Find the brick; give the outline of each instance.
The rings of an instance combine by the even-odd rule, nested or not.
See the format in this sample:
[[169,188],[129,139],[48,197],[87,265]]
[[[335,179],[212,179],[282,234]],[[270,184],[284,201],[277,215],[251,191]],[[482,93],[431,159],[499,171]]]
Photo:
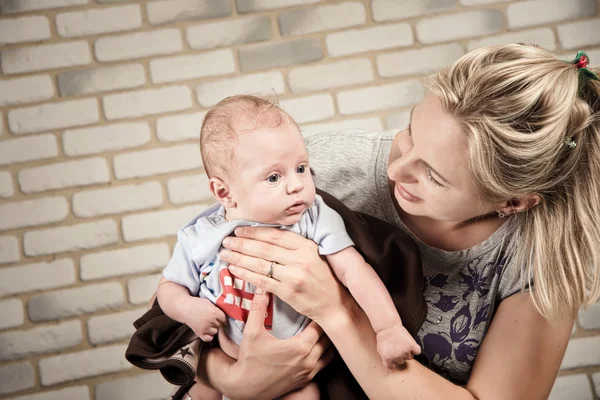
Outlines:
[[386,122],[386,130],[395,129],[404,129],[408,126],[410,115],[410,110],[405,110],[405,111],[388,115]]
[[296,68],[290,71],[288,76],[290,87],[293,92],[319,91],[369,82],[374,79],[371,63],[368,59],[364,58],[347,60],[328,64],[302,67]]
[[[8,299],[0,301],[0,314],[2,317],[0,320],[0,329],[5,329],[15,327],[24,324],[24,317],[23,304],[21,300],[15,299]],[[2,356],[1,352],[0,356]]]
[[201,167],[201,158],[198,146],[193,144],[187,144],[164,148],[160,148],[117,155],[114,159],[115,176],[119,179],[125,179],[150,176],[165,173],[195,169]]
[[17,238],[12,236],[0,236],[0,264],[11,263],[19,260],[20,256],[19,245]]
[[343,120],[319,124],[303,125],[301,127],[302,136],[306,138],[313,135],[325,132],[338,131],[353,129],[357,129],[373,131],[379,131],[383,130],[383,126],[379,117],[372,117],[374,118],[355,119]]
[[134,366],[128,362],[123,355],[126,349],[126,345],[118,344],[120,345],[105,346],[73,353],[60,355],[43,359],[39,362],[39,366],[42,386],[47,386],[64,382],[111,373],[125,371]]
[[158,283],[163,275],[159,273],[154,275],[146,276],[129,280],[127,284],[127,288],[129,297],[129,301],[133,304],[146,304],[152,297],[158,287]]
[[118,239],[118,233],[116,223],[112,220],[103,220],[93,222],[35,231],[29,231],[24,234],[24,251],[26,255],[32,256],[82,250],[95,248],[117,243]]
[[334,56],[341,56],[375,50],[409,46],[414,43],[414,40],[410,24],[397,24],[385,25],[369,28],[349,30],[330,34],[326,36],[326,44],[329,55]]
[[23,17],[11,19],[6,19],[0,20],[0,45],[27,42],[48,39],[51,37],[49,21],[46,17],[40,16],[30,16],[26,17]]
[[0,107],[8,105],[17,104],[30,103],[48,99],[54,96],[54,87],[50,75],[36,75],[5,80],[0,80]]
[[0,171],[0,198],[2,198],[11,197],[14,193],[12,178],[10,173],[6,171]]
[[0,136],[4,134],[4,123],[2,113],[0,113]]
[[460,3],[467,6],[473,6],[485,4],[513,1],[511,0],[460,0]]
[[203,201],[208,203],[214,199],[209,189],[207,175],[203,173],[182,177],[172,178],[167,181],[167,189],[170,202],[174,204],[180,204]]
[[69,207],[65,197],[46,197],[41,198],[11,203],[0,204],[0,231],[47,224],[64,220],[68,214]]
[[[90,342],[95,345],[108,343],[130,338],[135,331],[133,323],[136,320],[148,310],[144,307],[132,310],[113,314],[98,316],[94,316],[89,319],[87,325]],[[139,398],[139,394],[136,392],[136,398]]]
[[136,399],[143,400],[165,399],[172,390],[172,386],[157,372],[151,372],[131,377],[116,379],[106,382],[98,383],[95,390],[96,400],[127,400],[131,398],[131,393],[135,393]]
[[366,12],[363,4],[356,2],[345,2],[333,5],[327,5],[310,8],[281,12],[279,18],[280,31],[282,35],[299,35],[360,25],[366,23]]
[[320,94],[307,97],[285,100],[280,102],[281,108],[290,114],[298,124],[326,119],[335,115],[335,109],[332,96],[329,94]]
[[105,278],[145,272],[154,272],[165,267],[170,258],[170,253],[169,246],[165,243],[151,244],[83,255],[80,262],[81,266],[81,280],[87,280],[100,279]]
[[11,110],[8,114],[9,125],[12,132],[16,134],[21,134],[86,125],[98,122],[99,115],[96,98],[78,100],[66,101],[58,103],[47,104]]
[[581,327],[587,330],[595,330],[600,329],[600,303],[596,303],[586,309],[581,309],[579,313],[579,323]]
[[65,154],[72,156],[86,155],[111,151],[120,150],[141,146],[150,141],[151,137],[150,129],[147,122],[136,122],[132,123],[122,123],[79,129],[65,131],[63,135],[63,143]]
[[272,36],[272,27],[270,18],[267,16],[258,16],[254,17],[249,17],[233,20],[228,20],[220,22],[205,23],[187,28],[186,33],[187,40],[191,48],[196,49],[207,49],[216,47],[229,46],[240,44],[268,41]]
[[151,60],[149,64],[152,81],[155,83],[171,82],[190,79],[222,75],[230,74],[235,72],[235,60],[231,49],[223,49],[200,54],[189,55]]
[[312,4],[319,3],[321,0],[236,0],[237,9],[239,13],[246,13],[260,11],[269,10],[277,8],[282,8],[294,6]]
[[92,60],[89,47],[87,41],[74,41],[55,44],[40,45],[34,47],[14,48],[1,51],[1,60],[2,70],[4,74],[9,74],[30,72],[55,69],[89,64]]
[[319,60],[323,58],[323,52],[320,40],[316,38],[304,38],[296,40],[255,45],[254,46],[244,47],[239,50],[240,63],[240,67],[243,72],[251,72],[256,70],[287,66],[315,61]]
[[122,287],[118,282],[108,283],[84,286],[77,288],[45,293],[32,297],[29,302],[28,309],[30,319],[35,322],[53,320],[90,313],[95,313],[103,311],[116,309],[124,304],[124,299]]
[[593,16],[596,14],[597,6],[595,0],[574,0],[570,1],[556,0],[533,0],[529,1],[521,1],[508,5],[506,13],[508,18],[508,23],[510,28],[516,28],[544,24],[561,21],[569,19]]
[[379,74],[384,77],[391,77],[418,74],[428,74],[436,71],[454,62],[464,54],[463,46],[455,43],[450,44],[427,47],[415,50],[410,50],[401,52],[382,54],[377,56],[377,66]]
[[59,72],[57,76],[59,91],[62,96],[72,96],[99,93],[113,90],[131,88],[142,86],[146,83],[146,78],[144,68],[141,64],[130,64],[116,66],[79,70],[71,70]]
[[138,185],[128,185],[116,186],[108,188],[85,191],[76,193],[73,197],[73,212],[78,217],[88,217],[101,216],[131,211],[134,211],[157,207],[163,204],[161,184],[157,182],[146,182]]
[[4,268],[0,269],[0,276],[2,280],[0,283],[0,296],[5,296],[18,294],[41,290],[45,290],[59,288],[71,285],[76,282],[75,267],[73,260],[66,258],[47,262],[41,262]]
[[125,3],[132,1],[130,0],[96,0],[97,3],[104,4]]
[[600,32],[600,19],[595,19],[593,20],[581,21],[563,25],[558,27],[558,36],[561,44],[564,49],[575,49],[600,44],[600,37],[596,34],[589,34],[592,32]]
[[391,20],[404,19],[435,12],[439,12],[451,9],[456,6],[457,0],[439,0],[433,1],[411,0],[372,0],[371,5],[374,20],[379,22]]
[[2,0],[0,3],[0,13],[12,13],[36,10],[58,8],[79,5],[88,4],[89,0],[46,0],[42,1],[36,0]]
[[[10,398],[9,400],[62,400],[66,399],[71,400],[90,400],[90,398],[88,386],[75,386],[53,391],[44,391],[43,393],[29,394],[28,395]],[[103,0],[96,0],[99,1]]]
[[183,225],[192,218],[200,213],[204,207],[197,205],[187,207],[150,212],[123,217],[122,222],[122,228],[125,241],[130,242],[148,239],[153,239],[165,237],[174,236]]
[[551,50],[555,50],[556,44],[554,34],[550,28],[540,28],[525,31],[515,32],[487,37],[482,39],[472,40],[468,42],[468,51],[481,47],[493,45],[499,45],[515,43],[522,43],[535,44],[541,47]]
[[595,336],[591,337],[575,338],[570,340],[564,357],[561,365],[561,369],[569,369],[581,367],[600,365],[600,336]]
[[12,364],[0,366],[0,382],[3,382],[0,386],[0,394],[11,393],[27,389],[33,387],[35,384],[35,374],[33,368],[29,362],[21,362]]
[[488,10],[472,11],[420,20],[416,25],[417,37],[424,44],[428,44],[451,41],[466,38],[491,35],[504,29],[504,15],[500,10]]
[[591,391],[589,380],[585,374],[573,375],[559,376],[556,380],[548,399],[551,400],[571,400],[575,399],[580,400],[593,400],[593,395]]
[[101,158],[91,158],[82,160],[66,162],[31,168],[21,170],[18,175],[18,181],[22,191],[26,193],[30,193],[39,192],[47,190],[58,189],[102,183],[108,183],[110,179],[107,163],[105,159]]
[[56,157],[58,153],[56,138],[54,134],[46,134],[42,135],[37,135],[33,137],[28,137],[5,140],[0,142],[0,165],[5,165],[34,160],[38,160]]
[[193,19],[204,19],[224,17],[232,14],[232,8],[229,1],[215,0],[197,0],[193,1],[185,0],[163,0],[151,2],[147,5],[148,18],[151,24],[160,24]]
[[[404,107],[412,105],[420,101],[424,94],[424,89],[420,82],[414,80],[366,88],[346,91],[338,93],[338,105],[339,109],[342,114],[351,114],[367,112],[398,107]],[[364,100],[369,98],[369,102]]]
[[116,32],[135,29],[142,26],[141,10],[139,5],[130,5],[118,7],[108,7],[96,9],[58,14],[56,18],[57,33],[63,37],[77,37],[98,34]]
[[183,48],[181,37],[181,33],[179,29],[164,29],[160,30],[156,30],[115,36],[115,35],[98,39],[95,44],[95,52],[99,61],[111,61],[131,59],[157,55],[162,55],[174,53],[182,50]]
[[159,140],[168,142],[192,139],[198,140],[201,127],[206,111],[196,113],[180,115],[169,116],[158,119],[156,123],[156,133]]
[[57,325],[46,325],[27,330],[13,331],[0,333],[0,361],[13,360],[48,353],[55,352],[75,346],[79,345],[83,339],[81,323],[75,320],[75,321],[62,322]]
[[183,110],[192,107],[192,101],[189,87],[184,86],[173,86],[154,89],[147,89],[118,94],[109,95],[104,97],[103,102],[105,113],[107,119],[114,119],[138,117],[166,112]]
[[196,87],[197,100],[202,107],[210,107],[216,104],[225,97],[245,93],[266,93],[271,92],[277,94],[285,93],[285,87],[282,75],[278,72],[269,72],[267,73],[260,73],[248,75],[240,77],[202,83]]

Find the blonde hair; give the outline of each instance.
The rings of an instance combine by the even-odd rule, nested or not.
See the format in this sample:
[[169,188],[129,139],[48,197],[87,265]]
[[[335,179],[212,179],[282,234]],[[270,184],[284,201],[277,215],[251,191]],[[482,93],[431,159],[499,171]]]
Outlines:
[[200,134],[200,149],[204,168],[209,178],[214,177],[226,179],[235,155],[235,150],[238,134],[249,132],[256,129],[265,127],[276,128],[285,123],[295,123],[291,117],[279,107],[276,98],[256,95],[238,95],[225,98],[208,111],[204,118]]
[[[516,44],[482,48],[469,53],[431,77],[427,84],[430,90],[440,98],[446,112],[456,118],[467,137],[470,168],[477,182],[491,201],[504,201],[538,193],[542,203],[523,212],[513,214],[518,230],[515,260],[522,268],[523,283],[535,284],[532,294],[535,307],[545,318],[567,313],[574,315],[581,306],[591,304],[599,298],[600,288],[600,81],[580,78],[576,66],[558,59],[551,53],[535,46]],[[571,139],[577,143],[573,149],[564,142]]]

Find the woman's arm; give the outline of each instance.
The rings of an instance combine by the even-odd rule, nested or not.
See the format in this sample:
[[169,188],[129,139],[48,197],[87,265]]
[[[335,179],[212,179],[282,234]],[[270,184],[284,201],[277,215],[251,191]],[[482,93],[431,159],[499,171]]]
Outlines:
[[[415,361],[408,361],[403,368],[393,371],[386,370],[377,355],[375,335],[366,316],[334,278],[324,262],[318,257],[314,243],[289,232],[269,229],[244,228],[236,231],[237,238],[231,238],[224,246],[232,250],[224,256],[235,266],[230,267],[233,273],[265,290],[269,290],[296,309],[319,323],[330,338],[369,397],[373,399],[389,399],[392,395],[397,399],[524,399],[545,399],[550,391],[565,350],[573,323],[572,318],[549,323],[536,312],[528,294],[512,296],[502,301],[477,356],[468,385],[464,388],[453,384]],[[272,279],[264,276],[271,263],[263,259],[277,261],[278,265]]]

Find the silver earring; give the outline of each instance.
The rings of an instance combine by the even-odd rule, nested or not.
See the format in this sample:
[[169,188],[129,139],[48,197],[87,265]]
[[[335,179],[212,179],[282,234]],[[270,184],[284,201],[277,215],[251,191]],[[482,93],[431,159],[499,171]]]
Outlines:
[[506,216],[505,215],[503,212],[499,211],[498,214],[498,218],[500,219],[502,219]]

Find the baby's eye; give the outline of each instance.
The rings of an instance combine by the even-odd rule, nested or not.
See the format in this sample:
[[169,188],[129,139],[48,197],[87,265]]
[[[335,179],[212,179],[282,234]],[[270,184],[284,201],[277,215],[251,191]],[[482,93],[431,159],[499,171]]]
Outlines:
[[271,183],[275,183],[279,181],[280,175],[278,174],[271,174],[267,179],[268,182]]
[[306,172],[306,167],[307,169],[306,165],[299,165],[297,168],[297,173],[298,173],[302,174]]

